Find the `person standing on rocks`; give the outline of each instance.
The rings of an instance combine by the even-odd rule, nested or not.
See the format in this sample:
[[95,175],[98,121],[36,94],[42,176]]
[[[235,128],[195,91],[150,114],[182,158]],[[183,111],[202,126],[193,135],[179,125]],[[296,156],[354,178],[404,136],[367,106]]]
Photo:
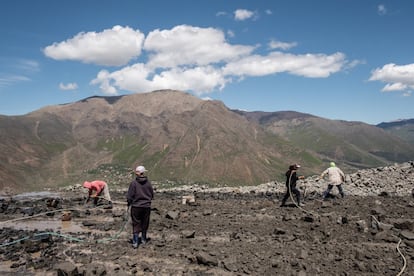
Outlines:
[[324,201],[328,196],[332,190],[333,186],[336,186],[342,198],[344,197],[344,193],[343,191],[342,184],[345,180],[345,176],[341,169],[337,167],[335,163],[334,162],[330,162],[330,167],[325,170],[320,176],[320,179],[323,179],[325,175],[329,175],[328,176],[329,183],[327,189],[324,191],[323,196]]
[[109,192],[108,184],[104,181],[98,180],[97,180],[90,182],[86,181],[84,182],[83,187],[88,189],[88,197],[86,201],[87,204],[91,198],[94,198],[94,205],[96,206],[102,194],[103,194],[103,198],[107,200],[110,206],[111,205],[112,207],[112,203],[111,198]]
[[297,203],[296,201],[297,206],[304,206],[304,204],[300,202],[300,191],[297,189],[296,184],[297,180],[302,179],[304,179],[304,176],[299,176],[297,175],[297,171],[300,166],[299,164],[289,165],[289,170],[285,173],[286,179],[286,192],[282,200],[281,207],[285,207],[286,205],[286,201],[291,197],[292,193],[295,194]]
[[[147,231],[149,227],[151,207],[151,203],[153,199],[154,193],[153,188],[149,179],[145,174],[146,170],[144,166],[139,166],[135,168],[136,179],[130,183],[127,195],[127,201],[128,205],[131,209],[130,211],[131,215],[133,232],[133,247],[138,249],[139,243],[143,244],[147,244]],[[141,232],[141,237],[138,236]]]

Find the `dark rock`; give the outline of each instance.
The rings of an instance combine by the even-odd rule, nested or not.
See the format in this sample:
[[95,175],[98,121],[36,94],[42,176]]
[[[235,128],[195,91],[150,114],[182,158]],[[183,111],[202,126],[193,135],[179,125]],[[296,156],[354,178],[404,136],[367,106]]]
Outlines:
[[414,233],[410,231],[403,230],[402,232],[401,230],[400,236],[405,239],[412,241],[414,240]]
[[313,216],[308,215],[306,216],[302,219],[306,222],[314,222],[314,220],[315,220]]
[[188,239],[189,238],[194,238],[195,236],[195,231],[193,230],[184,230],[181,232],[183,237]]
[[179,214],[179,212],[177,211],[168,211],[166,215],[166,218],[174,220],[178,218]]
[[387,231],[382,231],[375,234],[375,239],[377,240],[381,240],[381,241],[394,243],[398,242],[398,238],[394,236],[391,232]]
[[7,211],[9,204],[6,202],[2,202],[0,208],[0,213],[3,213]]
[[112,223],[105,223],[103,226],[103,230],[106,231],[108,231],[112,229],[113,227],[112,228]]
[[234,258],[229,258],[222,261],[223,267],[227,270],[231,272],[237,272],[238,270],[238,263],[236,259]]
[[347,224],[348,222],[348,218],[346,217],[341,216],[337,219],[337,223],[340,224]]
[[208,216],[212,214],[213,213],[212,210],[208,209],[204,210],[202,214],[204,215],[202,216]]
[[414,249],[414,241],[405,240],[404,242],[405,244],[413,249]]
[[86,220],[88,221],[82,221],[82,225],[88,227],[95,226],[99,223],[95,221]]
[[211,266],[218,266],[218,262],[216,258],[215,257],[203,252],[202,252],[196,255],[196,257],[197,263],[202,265]]
[[413,231],[414,229],[414,220],[412,219],[393,219],[395,220],[391,220],[395,228],[402,230],[406,230]]
[[357,228],[360,232],[368,232],[369,228],[368,230],[367,222],[364,220],[360,220],[356,222]]
[[29,216],[33,216],[35,212],[34,213],[34,208],[32,207],[24,207],[26,208],[22,208],[21,211],[22,213]]
[[388,192],[387,191],[383,191],[379,193],[379,196],[384,197],[389,197],[390,196]]
[[46,201],[46,205],[47,207],[56,208],[59,206],[61,200],[58,198],[48,198]]
[[286,234],[286,230],[279,228],[275,228],[277,229],[274,229],[273,233],[276,235],[282,235]]

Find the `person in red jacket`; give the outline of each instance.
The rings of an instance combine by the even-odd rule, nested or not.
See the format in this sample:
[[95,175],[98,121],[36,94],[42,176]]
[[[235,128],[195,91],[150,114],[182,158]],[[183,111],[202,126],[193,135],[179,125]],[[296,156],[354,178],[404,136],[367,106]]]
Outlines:
[[97,180],[90,182],[86,181],[84,182],[83,187],[84,187],[88,189],[88,197],[85,203],[89,202],[90,198],[94,198],[94,205],[97,205],[99,198],[102,197],[107,200],[110,205],[112,205],[111,196],[110,198],[109,189],[107,183],[104,181],[98,180]]
[[[154,191],[150,181],[145,174],[146,170],[144,166],[138,166],[135,170],[136,177],[130,184],[127,195],[127,200],[128,208],[131,207],[130,212],[132,221],[133,235],[132,244],[134,248],[138,248],[139,244],[145,244],[147,241],[147,231],[149,227],[151,207],[151,203],[153,199],[154,195]],[[141,232],[141,237],[138,236]]]

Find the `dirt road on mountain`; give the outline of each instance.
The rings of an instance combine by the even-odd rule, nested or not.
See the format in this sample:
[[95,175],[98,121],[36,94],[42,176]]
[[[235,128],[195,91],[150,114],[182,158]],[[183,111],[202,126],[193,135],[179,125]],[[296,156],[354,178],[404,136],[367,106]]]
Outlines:
[[[0,235],[0,274],[5,275],[414,275],[414,201],[412,197],[397,197],[385,196],[333,198],[328,201],[321,201],[318,196],[306,198],[304,210],[292,206],[279,208],[280,195],[257,193],[245,194],[197,193],[195,203],[182,204],[183,193],[157,193],[153,202],[149,232],[150,242],[134,250],[130,244],[131,230],[127,217],[124,194],[112,192],[115,203],[111,210],[104,205],[94,208],[84,206],[84,197],[72,193],[60,194],[62,199],[56,207],[50,206],[50,196],[34,199],[1,199],[0,219],[2,228]],[[64,210],[71,215],[71,221],[61,221]]]

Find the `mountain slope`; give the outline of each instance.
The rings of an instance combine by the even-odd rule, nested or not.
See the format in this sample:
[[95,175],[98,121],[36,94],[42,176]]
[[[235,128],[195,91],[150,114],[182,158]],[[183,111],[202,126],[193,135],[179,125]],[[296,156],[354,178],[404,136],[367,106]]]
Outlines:
[[[2,181],[1,186],[13,185],[17,188],[29,188],[37,185],[54,186],[83,181],[87,177],[91,177],[87,172],[105,164],[133,168],[138,164],[144,164],[150,171],[151,178],[160,181],[171,180],[186,183],[196,182],[232,185],[257,184],[280,178],[289,163],[312,160],[308,167],[309,171],[318,161],[307,152],[294,146],[277,136],[268,133],[258,125],[231,111],[220,102],[212,101],[203,101],[188,94],[176,91],[159,91],[150,93],[129,95],[120,97],[94,97],[70,104],[46,107],[24,116],[6,117],[0,118],[0,127],[12,158],[0,157],[0,162],[5,169],[1,172],[8,181]],[[24,167],[16,166],[14,159],[21,161]],[[16,131],[7,132],[11,124]]]
[[326,166],[328,161],[335,160],[349,170],[361,167],[375,167],[395,162],[400,162],[414,159],[414,147],[399,138],[377,127],[357,122],[334,121],[296,112],[245,112],[230,110],[223,103],[216,101],[205,101],[186,93],[169,90],[113,97],[93,97],[69,104],[46,107],[23,116],[0,116],[0,151],[0,189],[10,187],[16,190],[28,190],[79,183],[96,177],[106,180],[112,185],[127,185],[132,178],[131,171],[138,164],[145,165],[153,181],[173,181],[177,183],[203,183],[223,185],[254,185],[277,179],[283,181],[283,175],[289,164],[298,162],[302,164],[301,174],[319,174]]
[[271,132],[278,135],[300,147],[305,148],[317,154],[322,159],[326,161],[333,160],[345,164],[351,168],[375,167],[384,165],[390,162],[402,162],[414,159],[414,147],[401,139],[377,127],[359,122],[353,122],[330,120],[306,114],[290,111],[282,112],[255,112],[251,113],[239,112],[250,120],[258,123]]
[[393,122],[386,122],[378,124],[377,127],[381,128],[390,133],[397,136],[411,144],[414,145],[414,119],[410,119],[406,120],[401,120]]

